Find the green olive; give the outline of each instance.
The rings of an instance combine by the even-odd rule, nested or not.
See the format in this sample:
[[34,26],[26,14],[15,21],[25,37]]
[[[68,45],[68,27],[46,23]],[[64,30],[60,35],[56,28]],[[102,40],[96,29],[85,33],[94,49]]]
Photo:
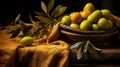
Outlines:
[[29,46],[33,44],[33,38],[30,36],[26,36],[24,37],[20,40],[20,42],[21,44],[27,46]]

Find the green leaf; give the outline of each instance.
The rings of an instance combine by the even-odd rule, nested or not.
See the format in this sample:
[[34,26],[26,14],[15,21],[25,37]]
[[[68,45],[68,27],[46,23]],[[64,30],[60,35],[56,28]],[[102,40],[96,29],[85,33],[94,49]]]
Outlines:
[[77,50],[77,58],[78,60],[82,58],[83,54],[82,50],[82,46],[78,48],[80,49]]
[[86,59],[87,57],[88,52],[89,48],[89,44],[90,45],[88,41],[87,41],[85,45],[84,44],[84,49],[83,52]]
[[20,24],[22,29],[27,28],[27,27],[24,23],[24,22],[25,21],[19,20],[19,24]]
[[44,12],[47,13],[47,8],[44,2],[42,0],[41,3],[41,7]]
[[37,15],[43,16],[47,16],[46,13],[42,12],[39,12],[35,11],[33,12]]
[[59,12],[59,8],[63,7],[61,6],[63,5],[57,5],[55,9],[52,11],[52,15],[50,16],[53,16]]
[[37,17],[37,19],[42,21],[43,22],[50,22],[51,20],[52,19],[42,16],[35,16],[36,19]]
[[88,42],[92,47],[93,48],[97,51],[101,51],[101,49],[97,48],[88,40]]
[[20,18],[21,14],[18,14],[16,18],[15,19],[15,24]]
[[85,45],[84,46],[84,52],[85,54],[88,50],[89,46],[90,45],[88,41],[87,41]]
[[59,8],[58,14],[57,12],[54,17],[60,16],[61,15],[66,11],[67,7],[63,7]]
[[70,49],[78,48],[83,42],[77,42],[71,46]]
[[33,25],[34,24],[36,26],[38,26],[38,22],[37,24],[32,18],[31,14],[29,14],[29,18]]
[[54,0],[50,0],[48,4],[48,11],[49,13],[52,9],[54,5],[55,0],[54,2]]
[[21,20],[19,20],[19,24],[20,24],[22,29],[23,35],[27,35],[32,28],[32,26],[29,26],[25,25],[23,21]]
[[34,36],[38,36],[40,33],[40,29],[41,31],[44,27],[44,25],[40,25],[40,23],[37,27],[33,28],[32,33],[31,35]]
[[85,44],[85,42],[80,43],[82,42],[77,42],[81,44],[80,45],[77,50],[77,58],[78,60],[82,58],[83,54],[83,48]]

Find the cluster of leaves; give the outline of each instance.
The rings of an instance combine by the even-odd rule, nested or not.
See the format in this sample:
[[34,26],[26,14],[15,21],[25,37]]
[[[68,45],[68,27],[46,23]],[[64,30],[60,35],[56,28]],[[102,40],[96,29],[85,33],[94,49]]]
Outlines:
[[84,55],[85,58],[89,57],[87,56],[89,53],[90,46],[91,47],[97,51],[101,51],[101,49],[97,48],[88,40],[89,41],[77,42],[70,47],[70,49],[77,49],[77,59],[81,59]]
[[[34,12],[37,16],[34,17],[42,22],[39,23],[45,23],[44,24],[46,26],[48,27],[46,28],[51,27],[52,28],[55,24],[59,22],[61,18],[61,15],[63,15],[67,8],[66,6],[60,5],[56,5],[56,7],[54,7],[55,1],[56,0],[50,0],[47,5],[42,1],[41,2],[41,7],[43,11],[39,12],[35,11]],[[43,25],[43,24],[42,24],[42,25]]]
[[[18,36],[20,37],[29,36],[27,35],[34,37],[34,36],[38,37],[42,37],[43,35],[44,34],[48,31],[44,30],[43,29],[45,28],[40,25],[35,26],[33,23],[33,25],[31,24],[32,25],[27,25],[25,22],[20,19],[21,15],[22,14],[17,14],[19,15],[15,18],[16,19],[12,21],[10,25],[9,23],[9,27],[11,25],[13,25],[17,28],[7,28],[7,32],[8,34],[11,33],[12,34],[10,38],[14,38]],[[17,24],[17,22],[18,22],[18,23]],[[47,35],[47,34],[46,33],[46,35]]]
[[19,26],[15,29],[8,29],[7,33],[12,33],[11,37],[9,38],[14,38],[19,35],[23,37],[23,36],[27,36],[28,35],[34,37],[34,36],[38,37],[42,37],[49,34],[51,29],[52,29],[55,24],[60,21],[61,15],[65,12],[67,8],[66,6],[58,5],[53,9],[55,2],[55,0],[50,0],[47,6],[45,4],[42,0],[41,3],[41,7],[43,11],[41,12],[34,11],[36,12],[34,13],[38,15],[34,17],[37,18],[39,21],[32,20],[34,19],[32,18],[31,14],[29,14],[29,18],[32,23],[34,26],[35,27],[31,26],[27,26],[24,21],[20,20],[21,14],[18,14],[18,15],[15,19],[10,25],[16,25],[18,21],[19,25],[18,23]]

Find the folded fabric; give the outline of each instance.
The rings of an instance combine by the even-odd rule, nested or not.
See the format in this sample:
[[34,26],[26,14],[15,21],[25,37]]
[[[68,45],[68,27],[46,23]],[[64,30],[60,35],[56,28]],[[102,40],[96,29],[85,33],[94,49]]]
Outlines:
[[14,64],[10,66],[13,67],[67,67],[68,65],[68,54],[69,56],[68,46],[65,42],[61,41],[56,41],[54,42],[49,45],[44,45],[46,44],[36,46],[28,47],[19,48],[17,51],[17,52],[14,58],[15,58],[13,63],[11,64]]
[[9,65],[11,62],[12,60],[13,62],[13,58],[16,53],[17,48],[21,45],[17,43],[19,42],[10,41],[12,40],[9,39],[10,35],[6,34],[6,30],[2,30],[1,32],[0,30],[0,67],[9,67]]
[[[42,44],[39,40],[39,43],[37,45],[31,46],[23,46],[18,42],[14,41],[16,40],[12,40],[8,37],[10,37],[10,34],[6,34],[5,31],[5,30],[0,31],[0,67],[68,67],[68,63],[69,51],[69,45],[65,42],[61,40],[58,40],[59,36],[59,24],[60,23],[56,24],[51,33],[49,37],[44,40],[47,40],[42,42]],[[53,31],[54,29],[54,33],[53,35]]]

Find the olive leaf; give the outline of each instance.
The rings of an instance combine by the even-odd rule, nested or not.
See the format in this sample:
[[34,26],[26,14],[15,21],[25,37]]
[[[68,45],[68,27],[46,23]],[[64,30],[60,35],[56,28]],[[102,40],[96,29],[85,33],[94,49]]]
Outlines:
[[90,45],[88,41],[87,41],[85,45],[84,44],[84,49],[83,52],[86,59],[87,57],[88,52],[89,48],[89,44]]
[[84,46],[83,42],[78,49],[77,52],[77,58],[78,60],[82,58],[83,54],[83,44]]
[[91,45],[92,49],[93,48],[97,51],[101,51],[101,49],[96,47],[88,40],[87,42]]
[[[47,5],[47,8],[46,5],[42,0],[41,3],[41,7],[43,11],[44,12],[38,12],[34,11],[35,14],[37,14],[37,16],[33,16],[41,22],[37,23],[41,25],[42,24],[41,28],[42,26],[43,28],[39,31],[40,33],[40,35],[45,34],[45,35],[51,33],[49,31],[52,29],[55,24],[59,22],[61,18],[60,19],[60,15],[62,15],[65,11],[67,7],[64,6],[64,8],[62,5],[58,5],[55,9],[53,9],[55,2],[55,0],[50,0]],[[32,18],[31,21],[32,22],[33,22]],[[31,17],[30,16],[30,18],[31,18]]]
[[23,35],[20,36],[25,36],[31,33],[31,31],[30,31],[32,28],[32,26],[29,26],[25,25],[23,21],[21,20],[19,20],[19,23],[22,29]]
[[38,22],[37,24],[32,18],[31,14],[29,14],[29,18],[33,25],[34,24],[36,26],[38,26]]
[[49,13],[52,9],[54,5],[55,0],[54,2],[54,0],[50,0],[48,4],[48,9],[47,7],[48,11]]
[[31,36],[38,36],[40,33],[40,29],[41,31],[44,27],[43,26],[45,25],[40,25],[40,24],[32,30],[32,32]]
[[47,8],[44,2],[42,0],[41,2],[41,6],[42,10],[46,13],[48,13],[47,10]]
[[39,12],[35,11],[33,12],[37,15],[43,16],[47,16],[46,13],[42,12]]
[[13,19],[9,25],[15,25],[19,20],[21,16],[21,14],[19,14],[15,17],[14,21]]
[[60,16],[62,14],[66,11],[67,7],[65,6],[60,8],[59,9],[58,13],[55,14],[54,17]]
[[42,21],[43,22],[50,22],[51,20],[52,19],[42,16],[38,15],[40,16],[35,16],[37,19]]
[[20,24],[22,29],[28,28],[27,27],[24,23],[24,21],[20,20],[19,19],[19,24]]
[[59,8],[63,7],[61,6],[63,5],[57,5],[55,9],[52,11],[52,15],[50,16],[53,16],[59,12]]
[[71,46],[70,49],[78,48],[83,42],[77,42]]
[[88,41],[87,41],[84,47],[84,52],[86,53],[88,49],[90,44],[89,43]]
[[21,14],[18,14],[16,18],[15,19],[15,24],[18,20],[19,22],[19,20],[21,16]]
[[78,60],[82,58],[83,55],[86,59],[88,57],[88,53],[90,46],[97,51],[101,51],[101,49],[97,48],[88,40],[89,41],[77,42],[70,47],[70,49],[77,48],[77,58]]

